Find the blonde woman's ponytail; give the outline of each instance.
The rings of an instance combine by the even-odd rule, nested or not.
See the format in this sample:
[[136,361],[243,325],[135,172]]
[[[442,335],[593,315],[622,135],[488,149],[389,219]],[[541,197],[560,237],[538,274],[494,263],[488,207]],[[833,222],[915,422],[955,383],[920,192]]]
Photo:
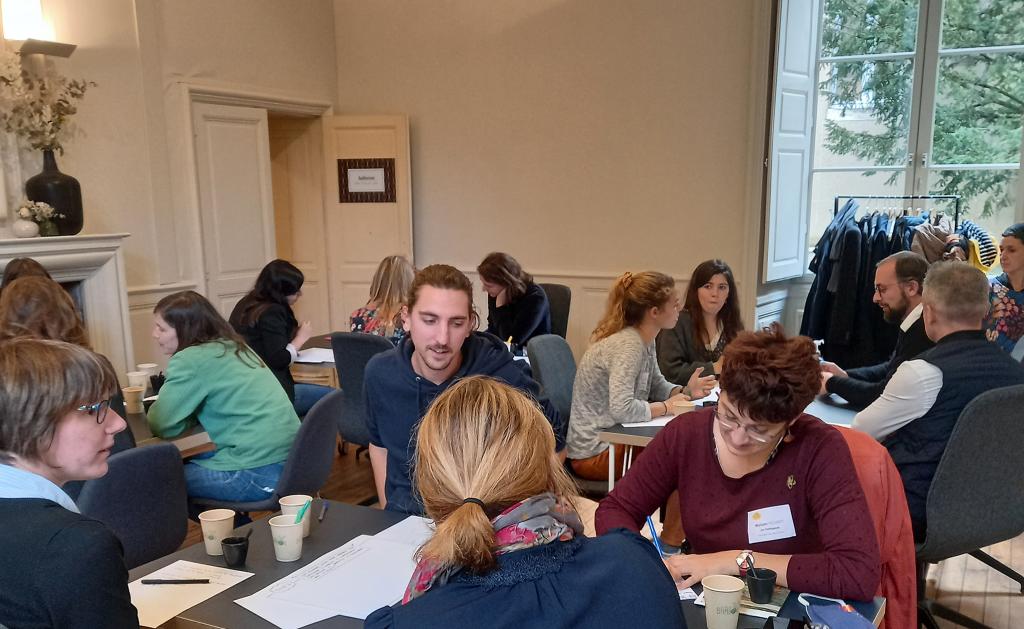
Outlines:
[[651,271],[636,273],[627,272],[618,277],[610,290],[605,312],[591,335],[591,341],[596,342],[614,334],[627,327],[638,325],[643,319],[644,313],[649,309],[655,307],[663,307],[674,291],[674,280],[667,274]]

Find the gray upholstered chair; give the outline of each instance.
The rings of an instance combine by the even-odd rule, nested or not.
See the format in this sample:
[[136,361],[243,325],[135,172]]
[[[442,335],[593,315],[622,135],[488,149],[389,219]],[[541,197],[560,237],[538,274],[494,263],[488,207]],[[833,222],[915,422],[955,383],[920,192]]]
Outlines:
[[1021,338],[1015,345],[1011,353],[1011,357],[1019,361],[1024,361],[1024,338]]
[[337,430],[345,442],[358,445],[357,458],[360,452],[366,450],[370,439],[367,423],[363,392],[364,374],[366,365],[371,358],[377,354],[393,349],[391,342],[382,337],[369,333],[336,332],[331,335],[331,343],[340,387],[344,394],[341,411],[337,416]]
[[335,390],[329,393],[318,401],[304,417],[284,465],[283,471],[272,495],[264,500],[249,502],[235,502],[193,497],[189,499],[190,513],[194,515],[203,510],[218,508],[228,508],[240,513],[248,513],[254,511],[276,511],[280,508],[278,502],[281,497],[294,494],[303,494],[314,496],[326,482],[333,465],[336,440],[336,418],[342,409],[343,392]]
[[551,333],[566,338],[571,302],[571,289],[567,286],[559,284],[543,283],[539,285],[544,291],[548,299],[551,319]]
[[1024,384],[987,391],[970,402],[961,413],[935,474],[927,498],[927,530],[924,542],[917,546],[919,610],[920,622],[930,628],[937,628],[933,615],[943,618],[961,626],[982,629],[986,626],[923,596],[927,565],[966,553],[1019,583],[1024,593],[1024,576],[979,549],[986,546],[1014,538],[1024,532],[1024,476],[1021,464],[1024,459],[1024,431],[1021,424],[1020,410],[1024,405]]
[[[564,424],[568,428],[576,368],[575,359],[565,339],[555,334],[536,336],[528,342],[527,351],[534,377],[540,384],[544,393],[555,407],[564,420]],[[584,494],[597,497],[607,494],[607,482],[586,480],[574,475],[571,467],[567,463],[566,468]]]
[[131,569],[174,552],[180,547],[186,535],[188,518],[185,483],[180,452],[174,444],[159,444],[122,451],[111,456],[108,461],[109,471],[105,476],[85,482],[76,502],[82,514],[105,523],[120,540],[124,548],[127,567]]

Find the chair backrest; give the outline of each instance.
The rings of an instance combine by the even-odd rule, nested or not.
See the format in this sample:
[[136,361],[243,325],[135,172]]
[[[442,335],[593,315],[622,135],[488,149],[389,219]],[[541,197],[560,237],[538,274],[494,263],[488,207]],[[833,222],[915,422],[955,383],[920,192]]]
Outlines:
[[374,355],[393,349],[391,342],[381,336],[365,333],[337,332],[330,335],[340,387],[345,394],[342,410],[337,416],[337,429],[345,441],[364,446],[368,445],[369,440],[363,396],[364,375],[366,364]]
[[551,318],[551,329],[552,333],[561,337],[566,338],[571,303],[571,289],[567,286],[559,284],[543,283],[539,285],[544,291],[548,299]]
[[320,399],[310,410],[303,419],[287,458],[275,491],[278,497],[296,494],[315,495],[327,481],[333,464],[337,433],[336,418],[342,412],[343,392],[335,390]]
[[568,344],[563,337],[553,334],[536,336],[528,342],[527,351],[534,377],[540,383],[544,393],[567,423],[570,415],[573,388],[576,372],[576,363]]
[[936,562],[1015,537],[1024,531],[1024,501],[1021,488],[1024,484],[1024,470],[1021,465],[1024,448],[1024,432],[1021,425],[1020,410],[1024,405],[1024,384],[986,391],[968,404],[960,414],[934,476],[927,498],[927,529],[925,541],[917,548],[918,561]]
[[182,543],[187,533],[188,514],[185,482],[181,454],[174,444],[157,444],[149,446],[134,448],[112,455],[108,460],[109,470],[105,476],[85,482],[76,504],[83,514],[106,524],[120,540],[124,548],[127,567],[131,569],[176,551]]
[[1011,353],[1011,357],[1021,362],[1024,362],[1024,337],[1022,337],[1015,345]]

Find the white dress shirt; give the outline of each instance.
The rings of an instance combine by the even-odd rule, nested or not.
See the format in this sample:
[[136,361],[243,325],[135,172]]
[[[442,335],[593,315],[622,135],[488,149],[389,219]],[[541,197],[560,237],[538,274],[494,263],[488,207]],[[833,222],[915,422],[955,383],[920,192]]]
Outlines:
[[916,359],[903,362],[896,371],[877,400],[856,415],[852,423],[852,428],[865,432],[878,440],[882,439],[912,421],[925,415],[935,403],[943,382],[942,371],[924,360]]

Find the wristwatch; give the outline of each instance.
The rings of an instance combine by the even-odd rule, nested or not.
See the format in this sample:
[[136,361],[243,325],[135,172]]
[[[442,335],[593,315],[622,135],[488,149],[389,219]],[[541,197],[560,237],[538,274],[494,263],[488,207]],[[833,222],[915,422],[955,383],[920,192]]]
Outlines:
[[750,550],[742,550],[735,560],[739,569],[739,575],[741,578],[746,576],[748,570],[754,568],[753,552]]

